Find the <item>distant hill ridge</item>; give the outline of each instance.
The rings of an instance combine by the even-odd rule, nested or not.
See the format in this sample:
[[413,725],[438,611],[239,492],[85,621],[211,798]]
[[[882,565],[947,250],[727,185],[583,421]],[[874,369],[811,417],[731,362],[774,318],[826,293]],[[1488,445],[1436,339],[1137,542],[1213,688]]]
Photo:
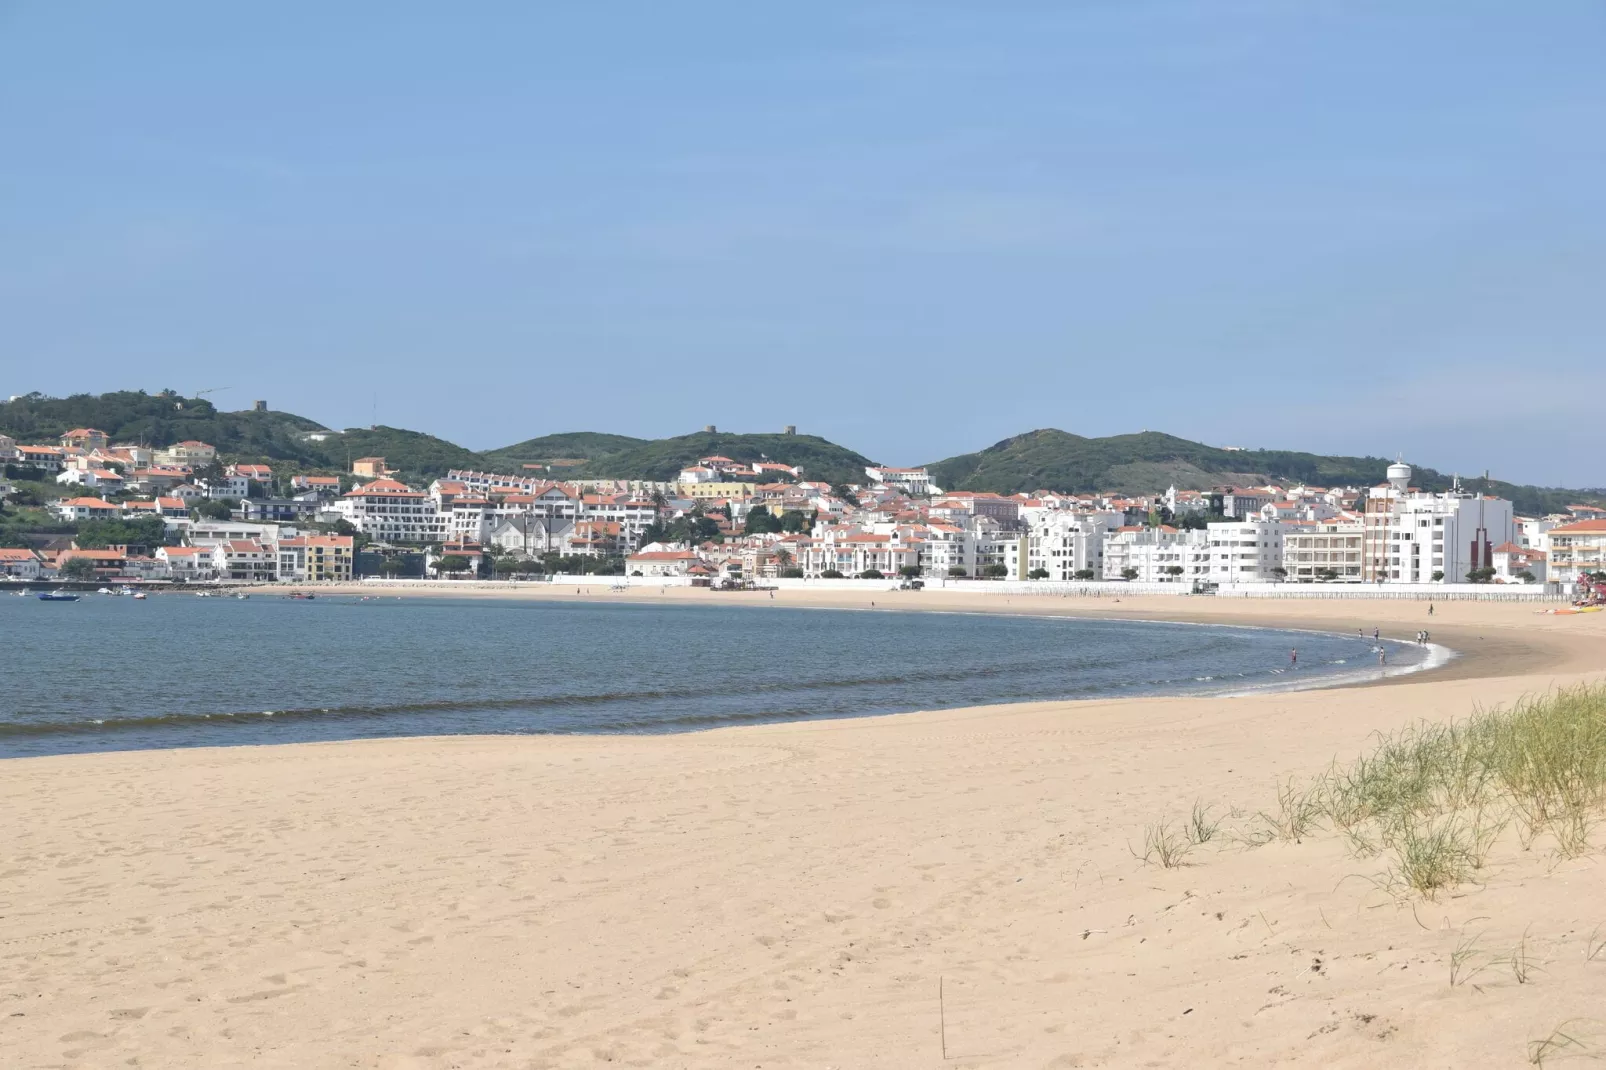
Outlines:
[[[54,441],[70,429],[89,426],[106,431],[114,441],[164,446],[192,437],[215,445],[227,460],[280,462],[299,468],[349,469],[352,458],[382,455],[403,477],[426,482],[455,467],[518,473],[523,465],[570,461],[553,473],[564,478],[612,478],[668,481],[702,457],[718,454],[743,462],[766,460],[803,467],[806,477],[833,483],[862,482],[869,458],[813,435],[704,431],[657,440],[586,431],[548,435],[480,453],[425,433],[383,426],[335,431],[304,417],[277,411],[222,412],[205,399],[127,391],[57,399],[33,394],[0,404],[0,432],[23,442]],[[1184,489],[1207,489],[1218,484],[1301,483],[1320,485],[1372,485],[1384,480],[1385,458],[1329,456],[1293,451],[1222,449],[1157,432],[1091,438],[1049,428],[1014,436],[984,449],[927,464],[936,483],[946,489],[1014,493],[1024,491],[1155,493],[1172,484]],[[1601,503],[1603,491],[1564,490],[1490,481],[1487,490],[1512,500],[1520,513],[1557,512],[1576,502]],[[1450,477],[1418,466],[1415,482],[1426,489],[1448,489]]]

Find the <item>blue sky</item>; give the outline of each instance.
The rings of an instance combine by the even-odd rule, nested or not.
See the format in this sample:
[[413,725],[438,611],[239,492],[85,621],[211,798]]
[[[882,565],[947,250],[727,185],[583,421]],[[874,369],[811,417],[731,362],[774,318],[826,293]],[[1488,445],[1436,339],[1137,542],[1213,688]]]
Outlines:
[[1594,0],[1394,2],[1113,0],[1043,2],[476,4],[0,3],[0,392],[229,387],[213,400],[237,408],[258,397],[337,427],[380,422],[434,432],[477,449],[579,428],[658,437],[703,426],[762,431],[791,422],[890,463],[923,463],[1047,425],[1093,436],[1154,428],[1213,443],[1393,455],[1437,467],[1547,484],[1606,485],[1600,370],[1606,356],[1606,8]]

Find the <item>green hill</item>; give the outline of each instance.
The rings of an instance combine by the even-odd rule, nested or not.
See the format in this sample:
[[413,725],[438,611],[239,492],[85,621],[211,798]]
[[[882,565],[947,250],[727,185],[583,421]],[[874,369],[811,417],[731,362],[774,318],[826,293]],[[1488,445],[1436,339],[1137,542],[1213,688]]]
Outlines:
[[206,399],[187,399],[172,393],[148,394],[142,391],[124,391],[97,395],[82,394],[60,399],[32,393],[0,404],[0,431],[24,442],[52,442],[71,429],[90,427],[105,431],[114,442],[165,446],[188,439],[205,441],[223,451],[294,457],[301,453],[301,435],[323,429],[317,422],[287,413],[249,411],[224,414]]
[[[1327,456],[1291,451],[1261,450],[1225,450],[1157,432],[1089,438],[1054,429],[1041,429],[1007,439],[983,450],[938,461],[927,466],[935,482],[946,490],[990,491],[1005,494],[1042,489],[1070,492],[1114,491],[1133,494],[1160,492],[1173,483],[1181,489],[1205,490],[1217,485],[1271,482],[1369,486],[1384,481],[1387,458]],[[1489,491],[1512,500],[1519,513],[1555,512],[1580,499],[1580,492],[1489,481]],[[1431,469],[1417,467],[1414,483],[1428,490],[1448,490],[1452,479]]]
[[515,471],[524,464],[546,463],[555,460],[600,460],[630,448],[646,445],[649,440],[597,432],[574,432],[546,435],[484,453],[485,462],[493,468],[504,471]]
[[[764,460],[802,467],[807,478],[835,483],[863,483],[866,457],[817,436],[704,432],[654,440],[594,432],[551,434],[480,454],[429,434],[384,426],[336,431],[294,414],[270,411],[221,412],[206,399],[184,398],[173,392],[126,391],[55,399],[32,393],[0,404],[0,431],[25,443],[54,441],[71,428],[94,427],[106,431],[114,442],[164,447],[189,438],[216,445],[225,461],[267,461],[286,471],[349,471],[352,459],[379,455],[406,480],[423,483],[457,467],[518,473],[521,465],[561,459],[585,462],[557,470],[565,477],[671,480],[702,457],[718,454],[749,463]],[[988,448],[929,464],[933,479],[944,488],[1012,493],[1030,491],[1153,493],[1170,486],[1204,490],[1220,484],[1289,483],[1368,486],[1383,480],[1388,462],[1385,458],[1326,456],[1294,451],[1222,449],[1157,432],[1090,438],[1051,428],[1011,437]],[[1487,490],[1513,501],[1518,511],[1529,515],[1560,511],[1573,502],[1603,502],[1606,492],[1540,488],[1490,480]],[[1448,489],[1450,477],[1418,467],[1415,483],[1430,490]]]
[[487,463],[485,456],[446,440],[420,432],[380,425],[372,428],[354,428],[330,434],[322,441],[305,443],[305,448],[320,457],[322,467],[349,472],[352,459],[373,456],[385,458],[387,465],[405,480],[423,483],[443,475],[451,468],[486,469]]
[[384,455],[389,465],[408,477],[426,480],[442,474],[450,467],[484,467],[484,457],[442,439],[417,432],[385,427],[331,431],[315,421],[289,413],[270,411],[222,412],[206,399],[185,398],[170,392],[126,391],[55,399],[34,393],[0,404],[0,431],[22,442],[53,442],[70,429],[91,427],[106,431],[113,443],[137,443],[161,448],[190,438],[214,445],[225,461],[285,462],[287,469],[349,471],[350,458]]
[[859,454],[817,436],[776,434],[740,434],[716,432],[702,432],[662,439],[646,441],[587,463],[579,468],[564,470],[575,478],[627,478],[666,481],[674,480],[682,469],[694,465],[700,458],[718,454],[745,463],[764,461],[802,467],[805,478],[833,482],[864,482],[864,467],[871,462]]

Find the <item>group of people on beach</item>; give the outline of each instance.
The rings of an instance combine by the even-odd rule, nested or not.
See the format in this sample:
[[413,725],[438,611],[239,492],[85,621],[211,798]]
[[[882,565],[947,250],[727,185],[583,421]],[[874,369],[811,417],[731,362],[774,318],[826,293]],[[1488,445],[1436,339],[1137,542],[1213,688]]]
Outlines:
[[1420,645],[1427,645],[1430,640],[1430,636],[1428,630],[1419,630],[1416,634],[1416,642]]

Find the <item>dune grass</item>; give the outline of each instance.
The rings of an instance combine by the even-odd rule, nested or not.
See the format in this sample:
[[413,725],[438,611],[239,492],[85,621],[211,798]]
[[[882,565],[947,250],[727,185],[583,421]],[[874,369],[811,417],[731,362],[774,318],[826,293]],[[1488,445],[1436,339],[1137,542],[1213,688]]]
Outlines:
[[1342,833],[1356,855],[1389,854],[1391,881],[1427,897],[1473,879],[1503,831],[1514,824],[1524,850],[1548,834],[1561,858],[1575,857],[1589,850],[1591,836],[1606,810],[1606,685],[1581,685],[1523,699],[1511,708],[1481,711],[1458,723],[1418,725],[1380,738],[1371,752],[1346,765],[1336,764],[1307,787],[1279,786],[1277,811],[1260,815],[1271,838],[1296,841],[1321,822]]
[[1194,850],[1196,843],[1190,836],[1191,829],[1187,823],[1177,826],[1167,819],[1145,827],[1142,852],[1128,846],[1132,854],[1145,864],[1158,865],[1165,869],[1177,868],[1187,865],[1188,855]]

